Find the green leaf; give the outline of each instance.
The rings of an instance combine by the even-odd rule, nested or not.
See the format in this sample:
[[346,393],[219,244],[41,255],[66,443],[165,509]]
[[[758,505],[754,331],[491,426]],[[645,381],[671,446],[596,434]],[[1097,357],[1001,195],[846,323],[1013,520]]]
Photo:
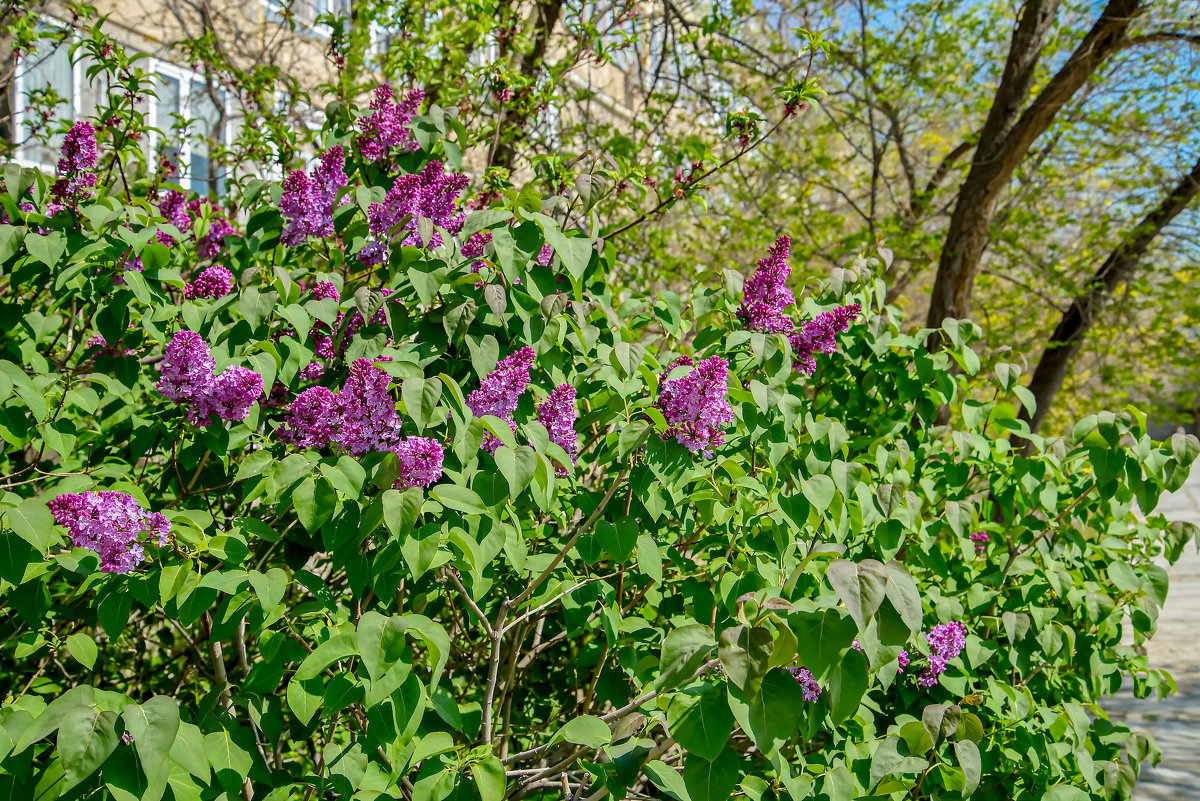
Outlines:
[[283,569],[276,567],[269,570],[267,574],[263,574],[256,570],[249,571],[247,575],[250,585],[258,599],[263,610],[269,613],[281,602],[286,592],[288,581],[287,573]]
[[5,516],[11,529],[40,553],[44,555],[56,538],[53,529],[54,519],[46,505],[42,501],[26,498],[16,508],[5,508]]
[[320,675],[327,667],[335,662],[357,654],[356,633],[346,632],[334,636],[317,647],[302,662],[296,672],[294,680],[304,681]]
[[64,780],[61,791],[74,787],[97,770],[113,752],[119,743],[119,736],[115,729],[117,714],[110,711],[103,711],[91,705],[75,706],[65,714],[58,730],[57,748],[64,768]]
[[857,563],[846,560],[837,560],[829,565],[826,575],[832,587],[838,594],[850,615],[858,626],[860,632],[866,630],[869,621],[879,608],[885,598],[888,580],[888,572],[883,564],[875,560],[867,560]]
[[401,386],[401,396],[407,415],[413,420],[418,432],[422,432],[426,427],[432,418],[434,409],[441,397],[443,385],[440,379],[429,379],[412,377],[404,379]]
[[506,774],[504,766],[497,757],[489,755],[485,760],[472,764],[470,769],[480,796],[481,801],[501,801],[505,798],[506,782]]
[[643,771],[656,787],[668,796],[676,801],[692,801],[686,786],[678,771],[659,760],[652,760],[643,767]]
[[663,579],[662,566],[662,557],[657,544],[653,537],[648,534],[641,534],[637,539],[638,564],[639,570],[657,584],[661,584]]
[[920,594],[915,583],[909,573],[899,562],[893,560],[886,563],[887,579],[885,596],[911,632],[915,634],[921,630],[923,623],[923,613]]
[[965,775],[965,788],[961,791],[964,798],[970,796],[979,785],[982,773],[981,755],[975,743],[969,740],[961,740],[954,743],[954,748],[959,765]]
[[406,538],[413,535],[413,528],[423,503],[423,495],[421,489],[414,487],[403,490],[389,489],[382,493],[381,500],[385,525],[393,536]]
[[660,672],[655,682],[655,688],[661,692],[687,681],[708,658],[715,644],[710,631],[707,627],[699,624],[689,624],[670,632],[664,641],[660,658]]
[[759,681],[768,669],[773,646],[773,640],[770,630],[761,627],[738,626],[721,631],[718,655],[728,677],[736,686],[744,690]]
[[714,760],[708,760],[695,755],[689,755],[686,760],[683,775],[684,783],[692,801],[728,801],[737,782],[739,759],[734,751],[727,749]]
[[393,617],[386,617],[374,611],[364,612],[359,620],[356,633],[356,647],[369,676],[376,681],[383,677],[402,656],[406,644],[405,629],[401,620]]
[[803,482],[802,487],[803,495],[819,513],[823,514],[829,507],[836,493],[836,487],[832,479],[827,475],[819,474]]
[[170,769],[169,755],[180,728],[180,717],[179,708],[175,701],[165,696],[158,695],[139,705],[128,705],[121,711],[126,730],[132,737],[141,767],[147,781],[147,787],[141,801],[158,801],[163,795],[167,786]]
[[804,665],[810,670],[818,682],[823,683],[829,679],[850,647],[857,629],[855,622],[836,608],[813,612],[799,612],[788,615],[788,622],[799,643],[799,656]]
[[534,475],[538,462],[538,455],[531,447],[523,445],[515,449],[506,446],[496,450],[495,459],[498,467],[508,484],[510,496],[515,498],[528,486]]
[[689,703],[686,696],[676,695],[668,709],[668,729],[672,737],[691,754],[695,754],[706,759],[717,759],[729,739],[734,726],[734,717],[724,692],[708,691]]
[[612,736],[610,729],[599,717],[584,715],[570,721],[559,729],[552,739],[552,742],[562,740],[573,743],[594,748],[598,748],[609,744]]
[[430,495],[445,507],[467,514],[484,515],[489,511],[478,494],[468,488],[452,484],[440,484],[431,490]]
[[835,724],[839,724],[851,717],[858,709],[869,684],[869,672],[865,657],[858,651],[850,650],[833,673],[829,683],[830,707],[830,715]]
[[961,710],[958,705],[931,704],[925,707],[922,716],[922,723],[934,745],[938,745],[946,738],[954,734],[958,727],[960,720]]
[[94,666],[97,655],[97,647],[93,638],[83,633],[75,633],[66,638],[66,644],[67,650],[74,659],[90,670]]

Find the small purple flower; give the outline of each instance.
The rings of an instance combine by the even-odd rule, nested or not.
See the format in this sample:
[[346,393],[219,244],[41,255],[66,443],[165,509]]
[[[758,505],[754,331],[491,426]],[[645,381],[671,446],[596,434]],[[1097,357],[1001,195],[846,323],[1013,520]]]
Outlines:
[[331,299],[335,301],[339,301],[339,293],[335,284],[329,281],[318,282],[312,287],[311,296],[314,299]]
[[554,252],[552,248],[549,244],[544,244],[541,248],[536,258],[536,263],[541,266],[549,266],[553,258]]
[[[491,415],[504,419],[515,434],[516,425],[512,417],[529,381],[529,374],[535,355],[533,348],[527,346],[519,349],[498,363],[494,370],[482,380],[480,386],[468,396],[467,403],[476,417]],[[502,445],[498,438],[488,431],[481,447],[491,455]]]
[[90,492],[66,493],[53,498],[48,505],[57,523],[68,529],[74,545],[92,550],[100,557],[102,572],[127,573],[145,559],[142,541],[153,541],[160,547],[166,544],[171,526],[161,513],[151,513],[141,507],[131,495],[119,492]]
[[401,101],[395,103],[393,90],[390,85],[384,84],[375,88],[370,107],[372,112],[359,118],[358,125],[360,133],[355,139],[355,143],[364,160],[371,163],[377,162],[391,155],[392,148],[396,148],[401,152],[412,152],[420,148],[409,126],[410,121],[417,112],[425,94],[419,90],[410,91]]
[[830,311],[825,312],[806,322],[789,337],[794,353],[795,369],[808,375],[812,375],[816,368],[815,353],[832,354],[836,349],[836,335],[847,330],[851,322],[861,314],[861,306],[855,303],[838,307]]
[[978,556],[986,553],[990,540],[990,536],[985,532],[981,530],[975,532],[970,535],[970,539],[976,543],[975,547]]
[[693,365],[691,357],[681,356],[666,368],[656,405],[662,412],[669,426],[663,438],[672,437],[693,452],[701,451],[706,458],[713,458],[713,449],[723,444],[725,436],[721,430],[734,420],[734,413],[727,399],[728,387],[727,383],[728,363],[723,357],[714,356],[702,361],[686,374],[675,378],[667,378],[675,367]]
[[[550,440],[564,449],[574,465],[579,450],[577,434],[573,426],[578,415],[576,404],[576,395],[574,387],[565,382],[552,390],[537,408],[537,419],[548,430]],[[565,466],[555,464],[556,473],[562,478],[569,474]]]
[[[184,193],[173,190],[167,190],[158,204],[159,211],[162,216],[185,236],[192,231],[192,220],[187,211],[186,197]],[[157,235],[158,242],[169,245],[175,241],[167,234],[160,231]],[[169,242],[162,241],[169,238]]]
[[401,421],[396,412],[395,402],[389,391],[390,376],[365,357],[354,361],[345,384],[337,395],[337,404],[340,420],[332,441],[353,455],[394,450],[400,439]]
[[786,668],[801,686],[803,697],[805,701],[812,702],[818,700],[823,689],[809,670],[803,667]]
[[439,442],[431,438],[410,436],[401,441],[393,450],[399,458],[401,472],[393,487],[398,488],[426,487],[435,482],[441,477],[443,470],[443,448]]
[[185,299],[209,298],[214,299],[223,297],[232,291],[234,281],[232,273],[224,267],[218,265],[214,265],[207,268],[192,282],[187,284],[184,289]]
[[127,731],[122,733],[121,738],[122,743],[129,745],[134,743],[134,736],[129,732]]
[[224,420],[235,421],[243,420],[248,416],[250,408],[264,393],[263,377],[258,373],[247,368],[235,365],[229,367],[219,375],[212,378],[205,393],[194,401],[193,409],[188,413],[198,425],[207,425],[212,414]]
[[[402,238],[402,245],[413,246],[421,244],[418,228],[420,218],[424,216],[453,235],[460,231],[466,216],[458,209],[459,197],[470,181],[465,174],[447,173],[440,162],[432,161],[421,172],[399,176],[382,202],[369,204],[368,219],[370,238],[358,255],[360,261],[367,266],[380,264],[387,260],[389,245],[394,229],[410,232]],[[441,234],[435,231],[429,244],[434,247],[442,245]]]
[[925,634],[930,650],[927,667],[923,668],[917,675],[917,684],[922,687],[931,687],[937,683],[937,677],[945,672],[948,661],[958,656],[965,646],[967,629],[962,623],[956,621],[948,623],[936,625]]
[[310,238],[322,238],[334,234],[333,213],[337,206],[337,195],[339,190],[347,184],[347,178],[344,171],[344,158],[342,148],[335,145],[321,156],[321,163],[315,168],[311,177],[301,170],[294,171],[285,178],[279,209],[287,222],[280,239],[284,245],[295,246],[303,243]]
[[898,673],[903,673],[904,670],[910,662],[910,657],[907,650],[902,650],[898,656],[898,665],[899,663]]

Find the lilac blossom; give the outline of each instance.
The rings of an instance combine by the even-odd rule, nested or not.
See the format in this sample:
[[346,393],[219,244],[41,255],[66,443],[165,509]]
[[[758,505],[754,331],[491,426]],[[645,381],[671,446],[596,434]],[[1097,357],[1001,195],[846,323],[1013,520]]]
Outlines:
[[669,427],[663,438],[673,437],[692,452],[701,451],[706,458],[712,458],[714,448],[724,444],[723,428],[733,421],[734,413],[727,399],[727,384],[728,362],[722,357],[714,356],[700,362],[690,372],[675,378],[667,378],[675,367],[693,365],[692,358],[683,355],[669,365],[663,376],[657,407],[661,410]]
[[812,375],[816,368],[815,353],[832,354],[836,349],[836,335],[847,330],[851,322],[861,314],[861,306],[854,302],[823,313],[805,323],[789,337],[794,353],[795,369],[808,375]]
[[93,492],[65,493],[54,498],[47,504],[56,522],[68,530],[74,545],[92,550],[100,557],[100,567],[103,572],[128,573],[145,559],[143,543],[152,539],[160,547],[166,544],[171,526],[162,514],[148,512],[129,494],[111,491]]
[[395,101],[392,87],[386,83],[375,88],[373,98],[370,104],[371,113],[364,115],[358,121],[360,134],[354,139],[359,152],[367,162],[377,162],[391,155],[392,149],[396,148],[401,152],[412,152],[420,148],[408,125],[425,97],[421,90],[410,91],[402,100]]
[[793,292],[786,285],[792,269],[786,264],[790,247],[790,237],[782,236],[769,248],[768,256],[758,261],[758,270],[745,284],[743,300],[739,307],[737,314],[747,329],[761,332],[791,334],[794,329],[794,324],[786,309],[795,303]]
[[[457,173],[447,173],[440,162],[428,162],[422,172],[400,175],[381,203],[373,203],[367,208],[370,238],[358,255],[361,262],[368,266],[382,263],[387,260],[390,238],[394,228],[410,232],[402,237],[402,245],[419,245],[418,220],[423,216],[452,234],[456,234],[462,227],[465,216],[458,208],[459,197],[469,183],[468,176]],[[435,231],[429,245],[436,247],[442,244],[441,234]]]
[[554,252],[552,248],[549,244],[544,244],[536,257],[536,263],[541,266],[549,266],[553,258]]
[[280,239],[284,245],[295,246],[303,243],[310,238],[322,238],[334,234],[333,213],[338,205],[337,198],[338,191],[347,184],[347,178],[344,171],[344,158],[342,148],[335,145],[323,154],[311,177],[302,170],[295,170],[285,178],[279,210],[287,222]]
[[184,294],[186,299],[208,298],[217,299],[229,294],[232,290],[234,282],[232,273],[224,267],[218,265],[214,265],[207,268],[192,282],[185,285]]
[[94,171],[97,153],[95,130],[89,121],[78,121],[71,127],[65,137],[56,169],[58,179],[50,190],[56,200],[49,203],[47,214],[51,216],[65,206],[74,204],[93,195],[97,177]]
[[922,687],[931,687],[937,683],[937,677],[945,672],[948,661],[958,656],[965,646],[967,629],[962,623],[955,621],[950,623],[934,625],[925,635],[930,648],[927,664],[917,675],[917,684]]
[[[537,408],[537,419],[548,431],[550,440],[563,448],[574,466],[579,450],[578,439],[574,426],[578,415],[576,405],[576,395],[574,387],[565,382],[552,390]],[[555,464],[556,473],[560,476],[566,476],[568,472],[565,466]]]
[[385,452],[394,449],[399,441],[401,421],[396,412],[395,402],[389,392],[390,376],[364,357],[354,361],[345,384],[337,395],[339,422],[332,441],[353,455],[361,455],[372,451]]
[[244,420],[249,413],[249,409],[263,394],[264,386],[262,376],[256,372],[240,366],[231,366],[218,376],[213,374],[215,362],[206,343],[196,332],[181,330],[175,334],[165,351],[160,368],[162,374],[156,387],[161,394],[177,403],[188,403],[187,417],[195,425],[207,425],[214,414],[224,420]]
[[[516,425],[512,417],[529,381],[529,374],[535,355],[533,348],[527,346],[519,349],[498,363],[494,370],[483,379],[479,387],[468,396],[467,403],[476,417],[492,415],[504,419],[515,434]],[[488,431],[483,439],[482,448],[490,454],[494,454],[502,442]]]
[[400,476],[392,486],[399,488],[425,487],[435,482],[441,477],[443,470],[443,447],[436,439],[411,436],[401,441],[394,449],[400,463]]
[[809,670],[803,667],[793,667],[787,669],[801,687],[804,700],[810,702],[818,700],[823,689]]
[[985,532],[981,530],[975,532],[970,535],[970,539],[974,542],[977,555],[977,557],[986,553],[990,542],[990,536]]
[[326,387],[316,386],[301,392],[291,404],[288,417],[279,432],[280,439],[297,446],[317,448],[326,446],[331,442],[340,422],[336,395]]

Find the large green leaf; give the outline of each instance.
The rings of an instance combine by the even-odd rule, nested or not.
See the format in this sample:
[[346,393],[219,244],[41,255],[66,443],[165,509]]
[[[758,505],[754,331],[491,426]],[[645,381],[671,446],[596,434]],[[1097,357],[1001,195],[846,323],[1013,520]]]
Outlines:
[[883,564],[875,560],[867,560],[857,563],[846,560],[837,560],[829,565],[826,575],[831,585],[838,594],[851,617],[858,626],[860,632],[865,630],[870,619],[877,612],[885,597],[888,580],[888,572]]
[[169,697],[158,695],[141,704],[127,706],[121,711],[126,730],[132,737],[141,767],[147,781],[147,787],[142,801],[159,801],[166,789],[170,772],[169,756],[180,726],[180,716],[178,704]]
[[61,790],[72,788],[96,771],[115,750],[120,740],[115,728],[117,714],[89,705],[74,706],[65,714],[58,729],[57,747],[64,769],[64,778]]
[[673,738],[691,754],[695,754],[706,759],[716,759],[723,750],[731,735],[735,721],[724,692],[708,691],[693,700],[681,695],[675,697],[668,709],[668,728]]
[[655,683],[656,690],[662,691],[677,686],[690,678],[709,657],[715,644],[710,630],[705,626],[698,624],[690,624],[671,631],[664,640],[660,658],[660,671]]
[[767,628],[759,627],[738,626],[721,631],[718,655],[728,678],[738,687],[744,689],[758,682],[767,671],[774,643],[771,633]]
[[692,801],[728,801],[737,782],[739,760],[736,752],[726,748],[716,759],[710,761],[696,755],[689,755],[686,759],[683,774],[684,783]]
[[851,645],[857,629],[856,623],[839,609],[834,608],[813,612],[796,612],[788,615],[788,622],[799,643],[798,658],[811,671],[818,682],[824,683],[830,678]]

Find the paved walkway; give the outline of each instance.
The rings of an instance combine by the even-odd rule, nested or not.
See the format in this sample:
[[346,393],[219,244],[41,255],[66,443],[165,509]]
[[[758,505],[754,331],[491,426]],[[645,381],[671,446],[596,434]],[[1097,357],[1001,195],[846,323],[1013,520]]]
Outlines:
[[[1178,683],[1178,693],[1156,704],[1152,699],[1135,700],[1129,686],[1104,705],[1113,716],[1124,718],[1130,728],[1151,731],[1163,753],[1162,761],[1156,768],[1144,767],[1134,793],[1134,801],[1200,801],[1200,602],[1200,557],[1194,545],[1187,545],[1180,561],[1168,569],[1170,582],[1167,602],[1160,615],[1157,632],[1147,646],[1150,667],[1168,670]],[[1157,510],[1171,519],[1200,523],[1200,463],[1196,463],[1186,485],[1177,492],[1163,498]]]

